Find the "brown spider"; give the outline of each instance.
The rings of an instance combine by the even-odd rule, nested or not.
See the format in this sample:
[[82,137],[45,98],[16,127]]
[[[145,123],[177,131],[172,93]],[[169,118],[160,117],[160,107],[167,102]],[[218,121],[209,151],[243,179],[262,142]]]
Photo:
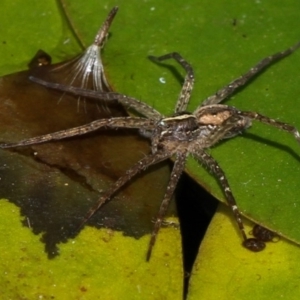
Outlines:
[[90,209],[83,220],[82,225],[125,184],[130,181],[133,177],[151,165],[158,163],[169,158],[174,158],[174,165],[166,191],[157,216],[147,252],[147,260],[149,260],[159,230],[161,226],[167,209],[181,174],[184,170],[187,157],[191,155],[208,168],[209,171],[215,175],[219,182],[235,218],[242,236],[244,246],[253,251],[261,251],[264,247],[264,242],[256,238],[247,239],[240,213],[224,172],[213,157],[205,151],[221,140],[234,137],[251,125],[252,119],[291,133],[300,143],[300,135],[297,129],[292,126],[251,111],[242,111],[230,106],[219,104],[221,102],[263,69],[275,61],[292,53],[300,46],[300,42],[294,46],[282,52],[277,53],[262,60],[246,73],[219,90],[213,95],[208,97],[193,113],[185,112],[194,83],[194,76],[192,67],[176,52],[150,59],[161,61],[172,58],[176,60],[185,70],[187,74],[176,105],[174,114],[166,117],[147,104],[122,94],[111,92],[107,93],[51,83],[32,77],[31,80],[44,86],[81,96],[108,101],[117,101],[125,106],[138,112],[144,117],[120,117],[101,119],[85,125],[40,136],[31,138],[17,143],[1,144],[0,148],[10,148],[47,142],[85,134],[103,128],[136,128],[145,137],[151,140],[151,153],[141,159],[103,193],[95,206]]

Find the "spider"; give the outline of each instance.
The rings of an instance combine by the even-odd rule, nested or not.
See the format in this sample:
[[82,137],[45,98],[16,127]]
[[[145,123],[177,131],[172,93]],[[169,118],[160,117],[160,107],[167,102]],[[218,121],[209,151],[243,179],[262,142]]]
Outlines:
[[97,120],[85,125],[23,140],[16,143],[1,144],[0,148],[9,148],[37,144],[85,134],[103,128],[115,129],[120,128],[131,128],[138,129],[141,135],[151,140],[151,153],[140,160],[130,168],[102,194],[96,205],[91,208],[85,216],[80,227],[90,218],[111,198],[117,193],[119,189],[140,172],[153,165],[170,158],[174,158],[174,164],[166,191],[158,212],[152,232],[148,248],[146,259],[149,260],[157,236],[178,181],[185,168],[187,157],[191,155],[207,168],[217,179],[223,191],[237,224],[242,237],[244,246],[253,251],[261,251],[265,245],[260,239],[247,237],[239,209],[224,172],[216,161],[206,150],[222,140],[234,137],[251,126],[252,120],[258,121],[285,131],[294,135],[295,139],[300,143],[300,134],[296,128],[288,124],[281,122],[251,111],[241,111],[234,107],[220,104],[225,99],[246,83],[263,69],[275,61],[287,56],[300,47],[300,42],[292,47],[263,59],[246,73],[222,88],[202,102],[192,114],[186,110],[194,83],[194,74],[192,66],[179,54],[175,52],[158,57],[151,56],[150,59],[160,62],[169,59],[174,59],[187,72],[175,107],[174,114],[166,117],[147,104],[136,99],[119,93],[111,92],[107,93],[47,82],[31,76],[31,80],[46,87],[90,98],[104,100],[108,102],[117,101],[127,107],[139,113],[143,117],[114,117]]

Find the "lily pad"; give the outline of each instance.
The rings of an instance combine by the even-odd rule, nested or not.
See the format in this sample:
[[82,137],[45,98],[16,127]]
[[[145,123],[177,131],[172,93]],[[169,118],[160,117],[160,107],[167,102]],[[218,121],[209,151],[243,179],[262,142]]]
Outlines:
[[[195,263],[191,278],[188,300],[203,298],[204,299],[246,299],[278,299],[282,298],[291,299],[298,299],[299,294],[297,287],[299,275],[299,268],[298,264],[300,252],[298,246],[282,238],[273,242],[269,242],[265,250],[259,253],[252,253],[242,247],[234,246],[239,242],[237,232],[233,226],[230,217],[231,212],[226,206],[220,205],[219,209],[215,216],[207,233],[207,237],[203,241],[200,248],[198,257]],[[251,224],[245,220],[247,232],[251,232]]]
[[[271,1],[249,1],[238,4],[232,0],[221,3],[206,1],[199,3],[195,1],[182,2],[178,1],[163,5],[158,1],[145,2],[129,1],[119,3],[120,11],[111,29],[112,33],[111,40],[104,51],[104,59],[116,90],[147,102],[166,115],[171,114],[178,95],[184,74],[178,65],[171,61],[165,63],[170,69],[147,60],[147,55],[160,55],[175,51],[180,53],[191,63],[195,71],[196,81],[189,109],[193,110],[208,96],[245,72],[265,57],[294,45],[299,39],[299,35],[294,28],[298,21],[297,8],[300,4],[296,1],[288,0],[283,7],[284,13],[278,9],[278,5]],[[299,243],[300,236],[297,223],[300,207],[297,197],[299,190],[298,177],[300,173],[299,155],[300,151],[299,146],[292,136],[275,128],[254,122],[253,126],[243,135],[222,143],[210,151],[225,172],[242,213],[251,219]],[[300,55],[299,51],[268,68],[226,102],[243,110],[257,111],[264,115],[287,122],[300,128],[295,101],[298,96],[298,70],[297,65]],[[196,162],[191,159],[187,168],[188,173],[217,198],[224,201],[224,196],[215,178]],[[78,1],[66,2],[74,23],[86,33],[90,24],[83,24],[82,17],[90,9]],[[102,7],[111,7],[115,1],[105,1]],[[132,16],[143,15],[142,20],[128,16]],[[80,18],[76,17],[76,11],[81,11]],[[182,73],[181,80],[178,80],[178,72]]]
[[[106,299],[121,299],[125,294],[132,299],[161,299],[168,295],[175,299],[181,299],[181,287],[180,282],[174,274],[181,272],[171,263],[181,254],[173,246],[179,238],[173,239],[174,228],[164,228],[158,238],[158,246],[155,250],[153,263],[149,264],[140,254],[141,249],[146,247],[149,241],[147,235],[140,240],[128,237],[124,238],[123,234],[104,229],[88,228],[75,239],[60,246],[60,255],[51,261],[45,255],[41,255],[43,248],[38,236],[31,233],[27,228],[19,226],[18,209],[11,203],[1,200],[0,204],[2,216],[6,216],[0,225],[5,243],[1,243],[0,248],[2,252],[0,285],[2,289],[2,297],[6,299],[34,299],[43,298],[78,299],[82,298],[89,299],[97,299],[100,295]],[[163,268],[168,272],[159,272]],[[158,280],[153,280],[154,276]]]

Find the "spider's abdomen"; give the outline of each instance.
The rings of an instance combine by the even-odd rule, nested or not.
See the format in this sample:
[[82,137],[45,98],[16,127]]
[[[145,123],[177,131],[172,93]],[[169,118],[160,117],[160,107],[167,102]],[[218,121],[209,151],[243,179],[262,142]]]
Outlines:
[[236,108],[226,105],[217,104],[213,105],[209,105],[201,107],[195,114],[197,118],[200,130],[200,134],[199,137],[203,148],[207,148],[212,146],[222,139],[226,139],[231,138],[237,135],[251,126],[251,120],[247,117],[240,115],[240,112]]

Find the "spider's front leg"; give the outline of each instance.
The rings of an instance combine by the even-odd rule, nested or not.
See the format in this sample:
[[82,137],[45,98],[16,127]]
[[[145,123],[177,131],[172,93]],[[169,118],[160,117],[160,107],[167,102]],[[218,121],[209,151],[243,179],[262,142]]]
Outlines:
[[236,203],[236,201],[232,193],[228,182],[226,176],[224,172],[218,164],[215,159],[203,150],[196,150],[193,154],[202,164],[207,166],[211,172],[215,175],[219,182],[225,195],[228,204],[232,211],[237,224],[243,238],[243,246],[252,251],[257,252],[263,250],[265,247],[265,243],[257,238],[248,238],[246,234],[240,212]]
[[204,100],[201,106],[216,104],[221,102],[232,94],[240,87],[246,84],[252,78],[264,69],[271,65],[273,63],[291,54],[295,51],[300,47],[300,41],[298,43],[291,47],[283,51],[274,54],[263,59],[254,66],[247,72],[243,75],[234,80],[219,90],[213,95]]
[[189,103],[190,95],[194,85],[194,72],[192,67],[179,53],[175,52],[161,56],[157,57],[153,56],[149,56],[150,59],[154,61],[158,61],[160,62],[169,59],[174,59],[184,68],[187,73],[185,77],[184,83],[181,90],[180,94],[175,107],[175,113],[185,111],[188,104]]
[[150,131],[153,127],[153,122],[149,119],[134,117],[120,117],[118,118],[101,119],[92,122],[88,124],[48,134],[23,140],[19,142],[13,143],[6,143],[0,144],[0,148],[4,149],[9,148],[32,145],[43,143],[56,140],[60,140],[71,137],[76,136],[83,135],[87,133],[95,131],[103,127],[114,128],[138,128],[142,127]]

